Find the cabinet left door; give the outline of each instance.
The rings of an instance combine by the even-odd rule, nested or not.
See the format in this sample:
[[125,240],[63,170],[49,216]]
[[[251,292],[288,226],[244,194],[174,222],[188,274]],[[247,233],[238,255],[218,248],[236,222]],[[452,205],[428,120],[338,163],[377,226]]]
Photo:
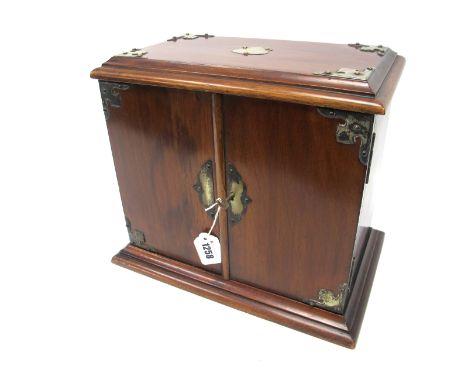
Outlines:
[[[193,240],[200,232],[208,230],[212,222],[212,217],[205,211],[201,202],[200,184],[196,185],[201,170],[210,172],[214,156],[212,121],[211,94],[150,86],[120,84],[100,81],[100,86],[106,120],[121,197],[131,243],[135,245],[168,257],[218,273],[222,272],[219,265],[202,266],[193,245]],[[217,228],[213,231],[217,234]]]

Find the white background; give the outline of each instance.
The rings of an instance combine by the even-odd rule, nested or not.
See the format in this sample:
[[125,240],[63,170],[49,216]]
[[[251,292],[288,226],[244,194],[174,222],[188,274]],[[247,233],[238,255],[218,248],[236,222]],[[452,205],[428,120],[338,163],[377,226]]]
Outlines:
[[[110,1],[83,2],[19,1],[1,4],[0,180],[0,381],[160,381],[318,380],[325,377],[327,381],[463,380],[466,359],[467,329],[466,277],[468,252],[466,243],[468,126],[467,122],[466,15],[461,2],[331,1],[316,2],[192,1]],[[373,226],[387,233],[375,282],[356,350],[348,350],[237,311],[112,265],[109,258],[128,242],[97,83],[88,73],[114,54],[130,48],[147,46],[185,32],[326,42],[384,44],[407,58],[407,64],[393,101],[383,165],[380,175]]]

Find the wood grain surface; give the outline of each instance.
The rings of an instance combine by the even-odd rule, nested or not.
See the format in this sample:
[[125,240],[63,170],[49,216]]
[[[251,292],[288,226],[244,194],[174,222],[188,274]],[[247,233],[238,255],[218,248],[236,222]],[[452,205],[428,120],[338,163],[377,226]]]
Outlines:
[[366,172],[366,167],[361,164],[358,158],[359,145],[344,145],[336,142],[336,120],[324,118],[313,107],[238,97],[226,96],[223,103],[224,125],[226,136],[226,161],[235,165],[247,187],[249,196],[252,200],[245,215],[239,223],[229,223],[230,278],[302,301],[317,299],[319,289],[337,290],[340,284],[348,282]]
[[355,348],[379,258],[384,236],[382,232],[370,229],[368,244],[364,250],[363,261],[357,276],[356,288],[351,292],[350,301],[344,315],[335,314],[316,307],[301,304],[277,295],[233,281],[225,281],[222,277],[192,266],[154,254],[130,245],[119,252],[112,261],[116,264],[174,286],[240,310],[348,348]]
[[[175,87],[194,90],[272,99],[377,114],[384,114],[395,88],[404,65],[404,59],[389,49],[383,57],[374,53],[364,52],[344,44],[333,44],[272,40],[215,37],[213,38],[168,42],[143,48],[149,53],[141,58],[113,57],[90,74],[94,78],[112,81]],[[375,67],[373,75],[366,81],[334,78],[315,74],[327,70],[333,71],[341,68],[364,69],[368,67]],[[230,50],[245,45],[250,46],[257,45],[269,47],[273,49],[269,54],[257,56],[245,56],[233,53]]]
[[[128,84],[120,89],[114,104],[107,104],[109,116],[107,124],[125,216],[131,225],[130,231],[140,237],[114,257],[114,263],[258,316],[348,347],[354,347],[362,321],[384,235],[369,227],[372,210],[372,190],[383,147],[386,118],[375,118],[372,159],[367,167],[359,159],[360,140],[344,144],[337,141],[337,127],[343,120],[328,118],[318,112],[318,106],[371,114],[385,114],[404,66],[404,59],[389,49],[383,57],[345,45],[214,37],[165,43],[145,48],[148,53],[142,58],[114,57],[90,74],[93,78]],[[221,241],[222,264],[202,266],[193,244],[194,238],[209,229],[212,222],[193,187],[201,168],[209,159],[213,170],[213,196],[226,199],[233,166],[246,186],[250,203],[240,220],[231,220],[223,209],[213,232]],[[363,69],[372,65],[375,69],[368,82],[318,76],[315,72],[345,67]],[[245,56],[232,53],[232,49],[243,46],[262,46],[272,49],[269,54],[258,56]],[[323,291],[333,300],[346,285],[346,295],[338,310],[324,303]]]
[[[144,232],[147,244],[156,248],[162,254],[202,267],[192,241],[200,232],[209,230],[212,220],[205,211],[193,187],[201,167],[209,159],[214,160],[214,153],[212,123],[212,102],[210,94],[164,88],[145,86],[132,86],[121,93],[122,107],[111,107],[111,115],[107,124],[125,216],[129,219],[133,228]],[[220,265],[205,266],[215,272],[221,272]],[[216,226],[214,233],[219,234]]]

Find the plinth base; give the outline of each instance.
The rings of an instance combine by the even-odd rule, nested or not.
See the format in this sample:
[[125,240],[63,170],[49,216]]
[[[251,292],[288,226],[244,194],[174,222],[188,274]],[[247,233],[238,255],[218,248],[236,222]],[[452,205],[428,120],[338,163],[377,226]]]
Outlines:
[[112,258],[113,263],[169,284],[240,310],[331,342],[350,348],[355,347],[365,311],[382,246],[385,233],[369,228],[367,243],[364,250],[356,279],[350,295],[344,314],[337,314],[238,282],[224,279],[220,276],[149,251],[129,245]]

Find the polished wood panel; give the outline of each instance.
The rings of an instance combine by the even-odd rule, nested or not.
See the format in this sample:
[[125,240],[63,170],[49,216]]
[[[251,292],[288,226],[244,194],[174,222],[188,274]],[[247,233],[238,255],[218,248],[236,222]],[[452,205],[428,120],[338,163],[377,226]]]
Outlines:
[[[188,73],[173,73],[165,71],[155,71],[150,74],[140,70],[129,69],[124,71],[111,67],[101,67],[91,72],[91,77],[97,79],[147,85],[164,86],[189,90],[202,91],[251,97],[254,98],[269,99],[352,111],[375,114],[384,114],[391,97],[382,97],[378,95],[374,98],[358,96],[358,95],[333,92],[312,88],[243,80]],[[392,94],[397,84],[387,81],[383,84],[390,89],[384,94]],[[403,64],[398,67],[403,68],[404,60],[399,61]]]
[[242,296],[251,299],[257,300],[264,304],[288,311],[297,315],[345,330],[347,328],[344,316],[302,303],[296,301],[264,290],[231,280],[226,280],[219,275],[188,265],[179,261],[170,259],[165,256],[153,253],[132,245],[128,245],[123,251],[145,262],[203,283],[211,285]]
[[[198,173],[203,163],[209,159],[214,160],[211,103],[210,94],[171,89],[145,86],[132,86],[127,90],[121,92],[122,107],[110,107],[110,120],[107,124],[125,216],[130,220],[133,229],[143,231],[146,239],[146,244],[154,247],[160,253],[202,267],[192,241],[200,232],[209,230],[212,220],[206,213],[193,187]],[[220,264],[205,267],[216,272],[221,272]],[[220,233],[215,229],[215,235]]]
[[225,96],[223,105],[226,140],[226,161],[235,165],[247,187],[249,197],[253,199],[240,223],[229,223],[230,274],[232,279],[262,288],[300,301],[317,300],[319,289],[338,290],[340,284],[348,283],[365,179],[366,169],[358,159],[359,144],[345,145],[336,142],[336,120],[324,118],[313,107],[229,96]]
[[[93,78],[126,82],[164,86],[262,98],[266,98],[375,114],[384,114],[404,65],[404,59],[389,49],[383,57],[375,53],[363,52],[345,44],[330,44],[273,40],[215,37],[164,43],[143,48],[149,53],[141,58],[113,57],[90,74]],[[366,81],[326,77],[315,74],[327,70],[333,71],[342,68],[364,69],[368,67],[375,67],[373,75]],[[255,56],[244,56],[230,52],[233,48],[253,44],[272,47],[273,51],[265,55]]]
[[[345,44],[337,44],[259,39],[250,39],[230,37],[215,37],[206,39],[185,40],[181,39],[176,42],[166,42],[142,48],[148,53],[141,58],[114,57],[103,65],[124,68],[136,68],[149,72],[153,70],[165,70],[173,72],[184,72],[222,76],[295,85],[303,85],[321,88],[375,95],[387,74],[397,55],[389,48],[383,56],[369,52],[364,52]],[[317,75],[318,72],[333,71],[341,68],[364,69],[369,67],[376,68],[368,81],[363,81],[328,77]],[[267,54],[245,56],[231,51],[244,46],[261,46],[273,49]]]
[[128,246],[112,258],[114,263],[142,274],[240,310],[257,316],[349,348],[355,347],[366,306],[370,293],[371,287],[383,242],[384,233],[374,230],[370,230],[368,245],[364,250],[363,265],[359,271],[357,278],[356,287],[351,293],[350,302],[343,316],[331,313],[316,307],[309,306],[242,284],[231,281],[226,281],[222,277],[165,257],[154,254],[133,246]]

